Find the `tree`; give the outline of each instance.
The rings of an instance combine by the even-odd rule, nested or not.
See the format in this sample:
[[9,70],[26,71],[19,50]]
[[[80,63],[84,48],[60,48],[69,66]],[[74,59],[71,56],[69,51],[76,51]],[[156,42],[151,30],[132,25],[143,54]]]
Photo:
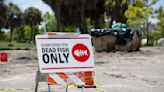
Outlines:
[[12,41],[12,37],[14,28],[19,27],[21,25],[22,21],[21,17],[22,13],[18,6],[16,4],[10,3],[9,2],[8,9],[8,21],[7,25],[10,29],[10,43]]
[[34,26],[39,25],[42,20],[42,18],[41,11],[36,8],[32,7],[30,7],[24,11],[24,18],[25,24],[29,25],[31,28],[30,40],[31,42],[34,38],[34,33],[36,33],[32,31],[36,31],[32,29],[34,29]]
[[[106,11],[107,15],[111,17],[111,22],[116,21],[117,22],[119,22],[126,23],[127,19],[124,14],[128,7],[128,2],[129,4],[128,0],[106,0],[105,5],[106,7]],[[109,23],[111,24],[113,23]]]
[[48,12],[47,12],[43,15],[43,19],[45,23],[46,31],[50,31],[48,32],[52,31],[51,32],[55,31],[56,28],[55,23],[56,25],[56,21],[53,15],[52,15]]
[[53,20],[54,16],[52,15],[48,12],[46,12],[43,16],[43,20],[49,22]]
[[159,31],[160,29],[161,31],[161,36],[164,37],[164,8],[163,10],[164,7],[162,6],[161,6],[154,12],[157,14],[156,18],[158,19],[158,23],[157,23]]
[[146,22],[145,18],[146,18],[145,14],[146,15],[145,9],[140,7],[136,6],[129,5],[128,8],[128,9],[125,13],[126,18],[127,16],[127,22],[129,26],[137,26],[140,25],[138,26],[145,24]]
[[72,25],[76,27],[76,28],[80,28],[82,34],[83,33],[88,33],[87,27],[86,18],[91,18],[91,20],[94,20],[94,24],[96,28],[98,28],[100,23],[101,15],[105,14],[104,13],[104,6],[105,0],[42,0],[46,3],[51,7],[54,12],[55,18],[56,16],[57,24],[57,31],[60,31],[61,24],[65,26],[72,26]]
[[57,29],[56,29],[59,33],[60,31],[60,17],[61,7],[60,9],[62,0],[42,0],[49,5],[52,9],[54,12],[55,18],[56,16],[57,24]]
[[149,44],[149,26],[150,22],[148,21],[150,16],[151,16],[153,12],[153,8],[151,6],[155,4],[158,0],[150,0],[152,1],[144,0],[135,0],[136,3],[135,6],[129,5],[127,11],[126,9],[125,15],[127,18],[127,20],[128,18],[127,23],[131,26],[141,25],[136,27],[145,26],[146,30],[147,44],[148,46]]
[[3,39],[4,41],[4,32],[1,31],[2,28],[6,26],[7,20],[6,22],[7,18],[7,7],[4,3],[4,0],[0,0],[0,40],[2,40]]
[[56,23],[56,19],[55,19],[51,20],[51,21],[47,23],[47,31],[50,32],[55,32],[56,26],[54,26],[58,23]]
[[7,20],[6,22],[7,18],[7,7],[4,3],[4,0],[0,0],[0,29],[6,26]]
[[126,10],[125,15],[127,19],[127,23],[131,26],[141,25],[146,24],[147,20],[147,18],[149,18],[153,12],[153,8],[149,7],[157,2],[154,2],[158,0],[152,0],[151,3],[149,3],[145,0],[144,1],[142,0],[135,0],[135,5],[130,4],[128,5],[128,9]]

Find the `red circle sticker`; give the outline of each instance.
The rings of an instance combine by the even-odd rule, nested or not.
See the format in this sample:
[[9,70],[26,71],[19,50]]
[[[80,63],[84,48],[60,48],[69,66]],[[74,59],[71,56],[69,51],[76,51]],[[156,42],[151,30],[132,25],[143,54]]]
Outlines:
[[79,44],[74,45],[72,50],[72,54],[75,59],[80,62],[84,62],[88,60],[90,56],[90,53],[88,48],[86,48],[88,47],[83,44],[79,43]]

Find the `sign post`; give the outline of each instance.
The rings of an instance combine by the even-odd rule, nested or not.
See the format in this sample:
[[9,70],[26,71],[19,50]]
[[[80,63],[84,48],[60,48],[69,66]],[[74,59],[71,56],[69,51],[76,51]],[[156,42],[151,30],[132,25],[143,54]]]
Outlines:
[[[95,69],[94,63],[94,59],[93,52],[91,42],[91,38],[89,35],[85,34],[81,34],[73,33],[75,34],[69,33],[58,33],[48,35],[50,34],[37,35],[36,38],[37,51],[38,55],[39,63],[39,71],[42,73],[48,73],[48,79],[51,80],[51,84],[53,81],[53,84],[69,84],[67,80],[71,78],[72,82],[76,82],[81,83],[76,85],[85,85],[85,83],[79,79],[81,78],[77,76],[76,77],[77,72],[83,72],[83,77],[86,73],[85,74],[86,71],[93,72]],[[65,75],[61,75],[61,73],[63,74]],[[63,79],[65,78],[66,80]]]

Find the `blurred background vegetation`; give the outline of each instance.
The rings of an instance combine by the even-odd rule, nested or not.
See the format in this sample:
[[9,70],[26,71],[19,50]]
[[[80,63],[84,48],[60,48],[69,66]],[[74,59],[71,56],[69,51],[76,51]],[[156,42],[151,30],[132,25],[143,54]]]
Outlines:
[[[158,0],[91,0],[87,2],[87,0],[52,0],[42,0],[52,8],[53,11],[56,7],[54,6],[58,6],[57,1],[60,1],[61,4],[63,4],[62,9],[66,9],[61,11],[60,20],[60,22],[59,22],[57,14],[56,15],[54,10],[54,14],[54,15],[48,12],[44,14],[38,9],[34,7],[30,7],[26,9],[23,12],[16,4],[9,2],[11,3],[6,4],[5,1],[7,0],[0,0],[0,48],[9,48],[13,46],[11,45],[18,47],[31,47],[35,40],[35,35],[44,33],[46,29],[46,31],[55,32],[60,30],[62,32],[76,32],[77,26],[78,26],[82,33],[90,32],[88,31],[92,28],[110,28],[113,22],[113,21],[118,22],[126,23],[131,28],[138,28],[143,34],[143,39],[147,39],[149,40],[148,44],[151,45],[156,45],[158,40],[161,38],[164,38],[164,6],[161,6],[157,9],[155,9],[151,6],[158,2]],[[155,18],[158,20],[157,23],[152,23],[148,20],[151,18]],[[78,20],[79,12],[78,8],[79,9],[80,9],[83,16],[80,20]],[[39,25],[44,24],[44,27]],[[81,24],[77,24],[80,23],[76,21],[80,21]],[[72,1],[74,3],[68,3]],[[60,23],[61,24],[59,26],[58,23]],[[3,31],[5,30],[10,30],[8,31]],[[18,43],[17,45],[15,44]]]

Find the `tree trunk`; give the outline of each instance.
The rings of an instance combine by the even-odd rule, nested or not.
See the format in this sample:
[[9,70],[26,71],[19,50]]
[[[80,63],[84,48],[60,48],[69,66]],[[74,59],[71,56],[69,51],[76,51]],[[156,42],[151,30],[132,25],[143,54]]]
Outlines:
[[13,28],[11,28],[10,31],[10,42],[12,42],[12,38],[13,32]]
[[111,17],[110,26],[108,27],[112,28],[113,22],[114,20],[112,15]]
[[22,36],[23,36],[21,30],[21,28],[18,28],[17,30],[18,38],[18,42],[21,42]]
[[149,46],[149,25],[148,20],[147,18],[147,23],[146,27],[147,31],[147,36],[146,34],[147,38],[147,44],[145,45]]
[[99,29],[100,28],[99,25],[99,18],[98,20],[95,16],[94,21],[94,28]]
[[31,29],[30,40],[30,42],[32,42],[33,36],[33,25],[30,25]]
[[57,32],[60,32],[60,28],[61,18],[60,20],[61,16],[60,18],[61,12],[61,2],[59,2],[58,4],[57,2],[56,9],[53,11],[56,11],[55,14],[57,22]]
[[24,35],[23,26],[20,26],[20,28],[18,28],[17,32],[18,30],[18,37],[19,35],[18,40],[19,42],[23,42],[24,40]]
[[82,28],[81,33],[84,34],[88,33],[87,25],[86,22],[84,12],[81,16],[82,20],[81,26]]
[[81,33],[84,34],[88,33],[86,20],[85,11],[85,7],[84,9],[86,1],[81,1],[80,10],[81,8],[81,26],[82,28]]

